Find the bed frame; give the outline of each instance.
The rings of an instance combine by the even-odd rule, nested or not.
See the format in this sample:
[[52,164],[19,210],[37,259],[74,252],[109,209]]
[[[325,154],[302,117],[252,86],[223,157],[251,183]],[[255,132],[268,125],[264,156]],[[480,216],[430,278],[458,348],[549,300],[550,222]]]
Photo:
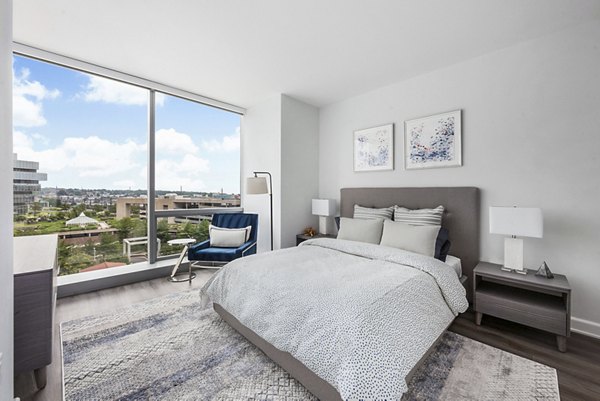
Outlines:
[[[479,189],[472,187],[449,187],[443,188],[436,187],[432,188],[342,188],[340,207],[342,217],[352,217],[355,203],[367,207],[385,207],[395,205],[411,208],[432,208],[442,204],[445,208],[442,225],[449,230],[452,244],[450,253],[461,259],[463,274],[467,276],[468,283],[472,281],[473,270],[479,259]],[[268,357],[289,373],[314,395],[323,401],[342,401],[340,394],[333,386],[318,376],[290,354],[278,349],[245,326],[218,304],[213,304],[215,311],[232,327],[265,353]],[[439,338],[407,375],[407,382],[429,355]],[[471,294],[467,291],[469,300]]]

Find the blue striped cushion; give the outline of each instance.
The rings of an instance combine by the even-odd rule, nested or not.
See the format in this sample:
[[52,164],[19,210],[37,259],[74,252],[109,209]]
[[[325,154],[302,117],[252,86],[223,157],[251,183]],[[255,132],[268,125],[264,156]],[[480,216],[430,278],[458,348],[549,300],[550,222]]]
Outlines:
[[353,217],[357,219],[372,219],[387,220],[391,220],[394,212],[394,207],[380,208],[373,208],[363,207],[359,205],[355,205]]
[[397,206],[394,207],[394,221],[402,222],[406,224],[418,226],[431,225],[438,226],[442,226],[442,216],[445,208],[441,205],[433,209],[408,209],[403,207]]

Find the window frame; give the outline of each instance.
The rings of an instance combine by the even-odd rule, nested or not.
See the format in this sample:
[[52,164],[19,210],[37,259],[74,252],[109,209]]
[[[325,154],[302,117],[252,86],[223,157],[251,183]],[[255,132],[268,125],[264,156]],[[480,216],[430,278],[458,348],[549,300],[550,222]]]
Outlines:
[[[135,265],[163,268],[164,258],[158,258],[157,251],[157,243],[151,239],[156,239],[157,217],[165,217],[179,215],[178,210],[164,211],[155,211],[156,194],[155,181],[156,162],[155,135],[156,93],[162,93],[197,103],[231,112],[242,116],[247,112],[245,108],[188,91],[98,65],[37,48],[13,41],[13,54],[29,58],[124,83],[148,90],[148,130],[147,137],[148,141],[147,164],[148,172],[147,190],[148,204],[147,208],[148,244],[148,261],[129,265],[130,269],[138,270]],[[91,290],[100,289],[96,286],[85,285],[86,280],[76,277],[78,273],[59,277],[59,286],[62,277],[66,284],[85,284],[71,290],[68,295],[85,292],[84,288]],[[242,207],[230,207],[225,211],[220,208],[188,209],[184,211],[189,215],[213,214],[219,212],[227,212],[231,213],[243,211]],[[125,283],[129,281],[121,274],[111,277],[97,273],[98,278],[104,279],[109,278],[113,287],[115,279]]]

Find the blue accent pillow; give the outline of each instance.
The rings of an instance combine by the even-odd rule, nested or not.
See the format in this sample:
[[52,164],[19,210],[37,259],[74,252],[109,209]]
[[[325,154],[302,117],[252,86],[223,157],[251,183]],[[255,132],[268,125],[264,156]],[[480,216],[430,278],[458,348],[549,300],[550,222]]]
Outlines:
[[439,231],[436,239],[435,250],[434,258],[435,258],[443,262],[445,262],[450,249],[451,243],[449,240],[449,231],[445,228],[441,227]]

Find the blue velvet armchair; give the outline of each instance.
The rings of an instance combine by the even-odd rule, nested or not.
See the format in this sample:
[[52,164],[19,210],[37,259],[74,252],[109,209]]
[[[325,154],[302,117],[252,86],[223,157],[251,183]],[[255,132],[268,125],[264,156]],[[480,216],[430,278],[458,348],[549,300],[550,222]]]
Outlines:
[[230,214],[214,214],[212,218],[212,225],[224,228],[243,228],[248,226],[252,227],[248,241],[236,248],[210,247],[210,239],[190,246],[188,253],[188,260],[193,263],[207,262],[213,264],[224,264],[238,258],[256,253],[257,247],[258,214],[236,213]]

